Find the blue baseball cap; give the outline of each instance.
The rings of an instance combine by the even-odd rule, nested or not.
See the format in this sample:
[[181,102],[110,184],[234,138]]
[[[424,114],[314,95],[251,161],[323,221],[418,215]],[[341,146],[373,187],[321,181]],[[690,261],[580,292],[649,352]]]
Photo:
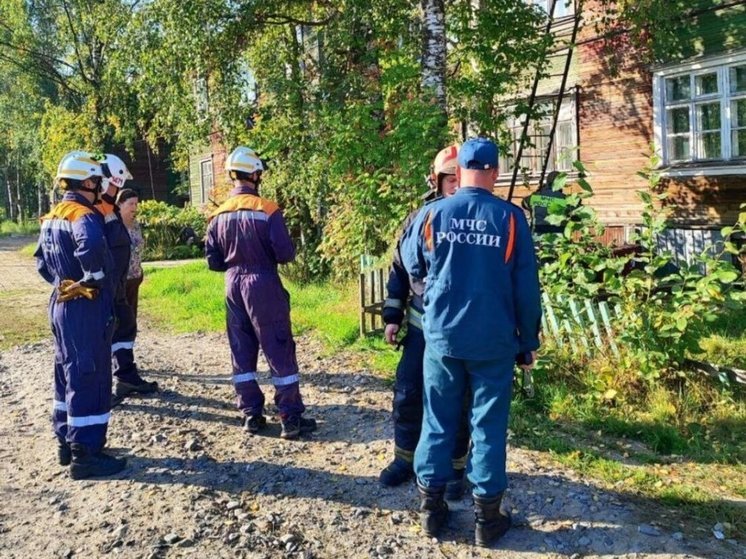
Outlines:
[[467,140],[461,147],[459,151],[458,158],[459,166],[466,169],[481,170],[488,170],[498,168],[498,147],[493,141],[487,138],[479,137]]

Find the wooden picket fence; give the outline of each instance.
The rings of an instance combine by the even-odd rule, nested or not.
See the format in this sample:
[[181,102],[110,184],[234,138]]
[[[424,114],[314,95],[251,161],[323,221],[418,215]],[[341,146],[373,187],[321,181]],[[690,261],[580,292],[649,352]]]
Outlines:
[[383,331],[384,327],[382,315],[383,304],[385,299],[385,292],[386,270],[383,268],[368,268],[362,270],[359,275],[359,324],[361,336],[372,333],[378,333]]
[[610,306],[607,302],[569,297],[552,301],[546,292],[542,294],[543,308],[542,323],[544,336],[552,338],[558,346],[569,345],[574,352],[581,352],[589,356],[593,351],[609,349],[615,356],[619,356],[619,349],[615,340],[615,319],[622,314],[618,306]]

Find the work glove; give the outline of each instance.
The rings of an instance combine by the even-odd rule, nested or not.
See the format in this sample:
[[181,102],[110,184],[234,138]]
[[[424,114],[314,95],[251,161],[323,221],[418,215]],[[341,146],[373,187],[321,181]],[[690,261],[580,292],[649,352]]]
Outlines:
[[80,282],[75,282],[69,279],[64,279],[58,287],[58,293],[57,302],[65,302],[82,297],[92,300],[98,295],[98,289],[93,287],[87,287],[80,284]]

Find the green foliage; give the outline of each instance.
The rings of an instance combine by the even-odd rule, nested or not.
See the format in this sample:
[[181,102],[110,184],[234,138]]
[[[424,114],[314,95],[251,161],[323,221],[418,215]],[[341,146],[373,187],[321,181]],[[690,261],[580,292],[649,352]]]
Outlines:
[[[655,171],[658,161],[653,156],[649,168],[641,174],[649,180],[649,189],[638,193],[643,206],[643,224],[632,240],[638,245],[638,252],[631,257],[617,257],[599,240],[603,230],[593,209],[580,203],[593,195],[589,184],[583,179],[582,191],[550,205],[548,222],[564,226],[564,233],[545,235],[539,246],[542,282],[552,301],[556,301],[562,318],[571,314],[571,309],[562,307],[562,301],[602,297],[618,310],[614,326],[616,339],[622,350],[616,366],[626,371],[634,371],[642,381],[650,383],[661,377],[669,379],[680,374],[685,359],[692,353],[701,351],[699,344],[707,329],[707,325],[728,309],[737,307],[744,299],[744,292],[731,288],[739,275],[728,257],[744,250],[733,242],[734,236],[742,235],[746,227],[746,212],[742,212],[736,225],[722,230],[725,241],[722,247],[708,247],[690,264],[676,263],[674,255],[658,247],[658,238],[667,227],[668,212],[662,204],[667,194],[656,194],[659,178]],[[626,274],[621,273],[632,263],[634,268]],[[606,355],[613,362],[617,359],[612,355]]]
[[197,258],[202,256],[202,251],[196,246],[179,245],[179,238],[182,231],[187,227],[193,229],[198,240],[205,237],[207,221],[205,215],[193,207],[180,208],[159,201],[148,200],[138,203],[138,219],[142,227],[145,243],[144,260]]

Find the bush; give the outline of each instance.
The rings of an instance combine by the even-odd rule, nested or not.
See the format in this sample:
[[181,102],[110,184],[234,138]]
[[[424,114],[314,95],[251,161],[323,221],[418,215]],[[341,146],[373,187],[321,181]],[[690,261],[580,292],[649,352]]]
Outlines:
[[[194,207],[179,208],[160,201],[148,200],[140,203],[138,207],[138,219],[142,227],[145,240],[144,260],[196,258],[202,255],[201,247],[205,236],[207,223],[206,216]],[[187,239],[185,232],[189,230],[193,231],[194,235],[192,239]]]
[[[727,256],[740,254],[733,238],[746,230],[746,212],[742,212],[737,223],[721,230],[725,241],[722,247],[707,247],[689,264],[677,264],[673,254],[659,249],[657,239],[667,226],[669,215],[662,203],[668,195],[657,193],[658,177],[654,171],[657,161],[653,159],[650,167],[642,175],[649,180],[649,189],[637,192],[644,206],[642,227],[633,240],[637,248],[632,256],[617,256],[599,240],[603,230],[594,210],[581,203],[593,196],[592,188],[584,178],[579,181],[582,191],[550,204],[548,222],[565,227],[563,233],[544,235],[539,244],[539,256],[543,264],[540,271],[543,286],[562,318],[572,316],[572,309],[563,307],[563,300],[604,298],[617,312],[615,323],[615,338],[620,348],[619,355],[604,355],[617,373],[629,371],[634,382],[650,386],[655,379],[673,380],[681,376],[687,356],[702,352],[699,343],[707,331],[707,325],[725,311],[737,307],[744,298],[743,291],[732,288],[739,275]],[[563,187],[566,177],[562,175],[555,183],[555,190]],[[597,387],[602,391],[616,387],[607,385]],[[584,171],[582,164],[577,163],[578,170]]]

